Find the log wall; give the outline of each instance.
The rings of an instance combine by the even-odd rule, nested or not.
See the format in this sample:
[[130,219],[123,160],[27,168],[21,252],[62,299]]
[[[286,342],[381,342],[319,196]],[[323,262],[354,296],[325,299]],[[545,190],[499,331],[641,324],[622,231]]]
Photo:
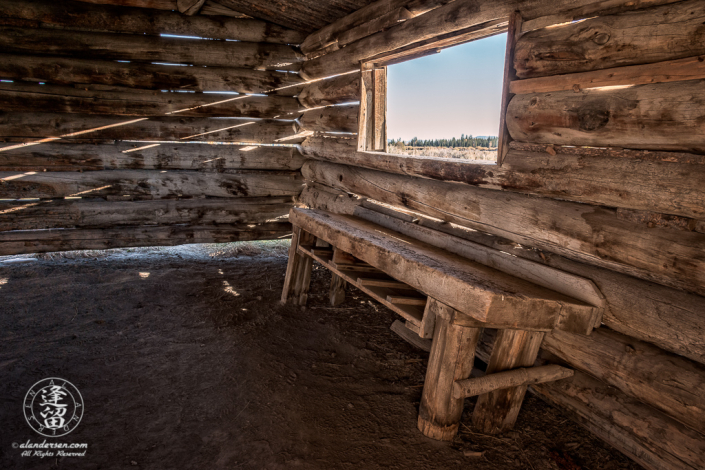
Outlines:
[[[281,238],[289,234],[288,211],[304,185],[299,171],[304,160],[295,145],[304,139],[297,121],[304,108],[297,98],[305,82],[297,72],[304,58],[298,47],[305,35],[261,20],[181,14],[177,8],[161,8],[174,2],[116,2],[126,6],[71,1],[25,0],[0,4],[0,153],[0,255],[49,251]],[[309,104],[315,106],[330,93],[309,97]]]
[[[302,204],[349,214],[368,199],[388,204],[383,213],[444,233],[591,279],[606,298],[606,307],[601,327],[588,337],[561,333],[546,338],[542,360],[561,363],[578,370],[573,379],[534,387],[534,392],[563,409],[576,420],[650,470],[704,467],[705,429],[702,425],[705,408],[705,278],[705,181],[703,84],[705,80],[701,35],[702,1],[650,1],[572,3],[568,8],[552,3],[553,11],[541,11],[543,2],[524,2],[518,9],[524,18],[510,65],[516,74],[508,89],[506,120],[509,142],[502,166],[359,151],[356,136],[331,135],[333,122],[341,132],[354,123],[344,110],[322,110],[299,119],[298,126],[315,132],[300,144],[307,161],[301,170],[308,185],[301,196]],[[351,70],[359,60],[384,64],[384,56],[405,59],[424,54],[423,49],[449,40],[452,31],[470,35],[507,19],[512,2],[473,2],[461,0],[408,16],[410,2],[379,1],[309,36],[302,45],[311,59],[303,64],[304,76],[314,77]],[[351,81],[339,78],[309,95],[327,99],[338,94],[348,99],[358,90]]]

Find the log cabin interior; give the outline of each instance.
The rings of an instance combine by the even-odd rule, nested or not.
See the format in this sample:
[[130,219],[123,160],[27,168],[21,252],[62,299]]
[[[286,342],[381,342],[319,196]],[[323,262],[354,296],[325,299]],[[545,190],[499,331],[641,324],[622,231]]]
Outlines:
[[[498,434],[512,429],[528,389],[647,469],[705,469],[705,26],[704,0],[257,0],[22,0],[0,2],[0,255],[274,239],[293,234],[281,302],[306,305],[313,262],[332,272],[330,303],[339,304],[350,284],[399,315],[393,331],[431,353],[418,416],[418,433],[448,442],[456,435],[466,397],[478,396],[471,420],[484,434]],[[507,37],[497,164],[389,154],[386,127],[386,67],[506,31]],[[471,377],[474,357],[487,364],[486,376]]]

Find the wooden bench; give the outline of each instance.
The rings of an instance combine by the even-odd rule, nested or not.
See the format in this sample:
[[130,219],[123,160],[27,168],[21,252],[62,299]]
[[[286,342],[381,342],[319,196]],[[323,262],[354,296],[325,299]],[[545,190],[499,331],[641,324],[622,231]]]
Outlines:
[[[402,316],[410,328],[423,338],[433,338],[419,415],[418,428],[427,436],[442,440],[451,440],[457,432],[465,398],[476,391],[481,390],[473,415],[474,424],[487,433],[497,433],[511,428],[515,422],[528,384],[561,378],[573,373],[568,370],[528,370],[526,374],[512,371],[513,375],[503,371],[533,366],[545,333],[557,328],[587,335],[599,321],[601,311],[599,307],[526,280],[537,273],[528,273],[521,278],[474,260],[462,257],[397,231],[354,215],[340,215],[318,210],[294,208],[289,215],[294,229],[282,300],[301,305],[306,304],[313,259],[332,271],[331,301],[338,302],[343,284],[350,283]],[[481,332],[484,327],[499,329],[483,384],[474,383],[479,379],[468,379],[473,366],[475,350]],[[579,279],[557,284],[574,286]],[[516,271],[531,271],[531,267],[515,267]]]

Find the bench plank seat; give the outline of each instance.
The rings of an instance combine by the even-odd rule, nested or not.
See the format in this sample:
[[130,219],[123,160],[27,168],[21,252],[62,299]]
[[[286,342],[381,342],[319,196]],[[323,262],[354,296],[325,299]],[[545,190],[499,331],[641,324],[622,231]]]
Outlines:
[[354,216],[335,214],[319,210],[293,208],[290,213],[290,220],[292,224],[367,263],[394,278],[448,305],[471,320],[498,327],[550,331],[556,326],[561,315],[569,311],[571,315],[593,318],[595,314],[593,306],[474,261],[462,258],[454,254],[389,229]]

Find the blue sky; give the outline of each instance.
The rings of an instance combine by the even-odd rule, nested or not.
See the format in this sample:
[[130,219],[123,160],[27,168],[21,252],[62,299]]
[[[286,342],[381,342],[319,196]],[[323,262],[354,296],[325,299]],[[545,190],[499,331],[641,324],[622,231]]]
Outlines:
[[421,139],[458,137],[462,134],[478,136],[497,135],[499,128],[499,117],[506,37],[506,33],[446,49],[440,53],[388,67],[388,137],[395,140],[400,137],[406,141],[415,136]]

